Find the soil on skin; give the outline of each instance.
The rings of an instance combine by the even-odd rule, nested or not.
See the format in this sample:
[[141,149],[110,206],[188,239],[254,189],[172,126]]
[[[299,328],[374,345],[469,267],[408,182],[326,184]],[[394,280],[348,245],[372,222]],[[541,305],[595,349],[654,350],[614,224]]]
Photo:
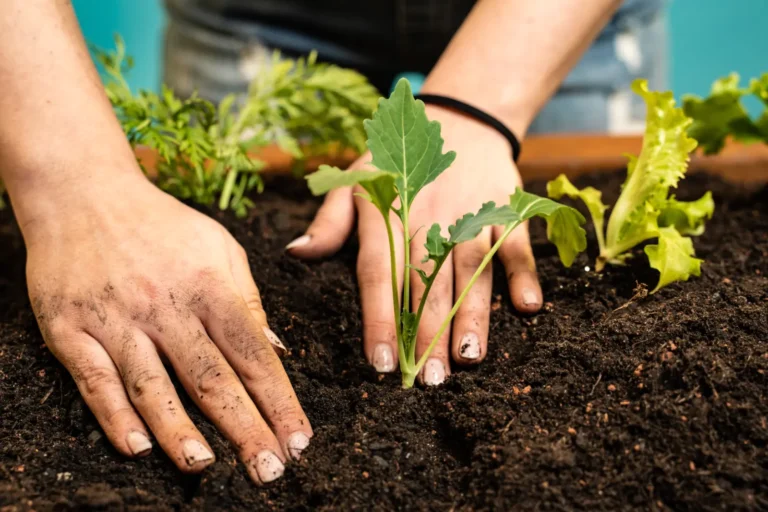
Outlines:
[[[695,243],[698,255],[706,261],[702,276],[633,301],[637,282],[655,286],[656,275],[639,249],[629,266],[594,274],[594,238],[590,232],[591,254],[581,256],[570,270],[562,268],[540,222],[534,222],[532,237],[547,303],[542,313],[528,318],[513,312],[500,266],[496,267],[489,355],[484,365],[458,370],[439,388],[402,390],[398,374],[381,378],[365,363],[361,349],[361,319],[355,275],[356,241],[350,241],[340,254],[323,262],[302,262],[285,255],[283,246],[304,230],[319,204],[298,185],[276,182],[260,197],[247,223],[216,213],[247,249],[271,324],[291,350],[283,362],[317,434],[300,462],[289,464],[282,480],[262,488],[252,486],[230,447],[187,399],[186,406],[217,454],[219,460],[200,477],[182,476],[157,447],[147,459],[128,461],[112,450],[69,376],[45,348],[25,295],[23,243],[9,211],[0,218],[0,510],[490,510],[533,509],[560,510],[767,510],[768,501],[768,187],[747,189],[695,174],[682,183],[678,196],[690,200],[712,189],[718,206],[715,216]],[[621,173],[582,178],[578,184],[600,186],[612,203],[622,179]],[[543,182],[528,188],[543,194]]]

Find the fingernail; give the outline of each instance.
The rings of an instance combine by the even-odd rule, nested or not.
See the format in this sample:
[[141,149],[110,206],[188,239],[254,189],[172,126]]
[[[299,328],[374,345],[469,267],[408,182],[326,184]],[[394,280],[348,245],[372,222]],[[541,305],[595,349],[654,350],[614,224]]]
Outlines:
[[140,432],[136,431],[130,431],[126,437],[126,442],[133,455],[138,456],[143,456],[149,453],[153,447],[147,436]]
[[297,238],[288,244],[286,247],[287,250],[307,245],[311,240],[311,235],[306,234]]
[[309,437],[302,432],[295,432],[290,436],[287,444],[289,453],[293,459],[298,460],[301,458],[301,454],[305,448],[309,445],[310,441]]
[[372,362],[375,369],[381,373],[386,373],[394,371],[395,367],[393,355],[391,347],[387,344],[382,343],[376,346],[374,350],[373,360]]
[[253,464],[255,470],[259,478],[262,483],[269,483],[281,477],[284,472],[284,466],[280,459],[271,451],[267,450],[263,450],[256,456],[256,460]]
[[423,380],[426,385],[431,386],[442,384],[445,379],[445,365],[441,360],[434,358],[429,358],[424,366],[423,375]]
[[528,289],[523,291],[522,298],[523,296],[523,305],[539,305],[540,303],[538,296],[535,291]]
[[480,345],[478,336],[474,333],[466,333],[462,338],[460,342],[459,353],[462,358],[468,360],[477,360],[480,356]]
[[263,330],[266,336],[270,342],[272,344],[279,349],[284,353],[287,352],[287,349],[276,334],[272,330],[267,327],[264,327]]
[[188,465],[191,466],[201,462],[206,462],[213,459],[213,455],[203,444],[196,440],[191,439],[184,442],[183,447],[183,454]]

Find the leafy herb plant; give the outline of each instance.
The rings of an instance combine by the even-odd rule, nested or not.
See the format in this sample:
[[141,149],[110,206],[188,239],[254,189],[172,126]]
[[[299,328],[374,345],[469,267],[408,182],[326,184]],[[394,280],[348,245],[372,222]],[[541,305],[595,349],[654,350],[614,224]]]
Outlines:
[[600,272],[606,264],[622,264],[632,256],[632,248],[648,240],[657,239],[657,243],[644,247],[651,267],[660,272],[659,282],[652,293],[675,281],[686,281],[691,275],[699,276],[702,260],[695,258],[692,239],[686,235],[700,235],[704,230],[705,221],[712,216],[714,209],[711,193],[707,192],[702,198],[691,202],[678,201],[670,192],[684,176],[688,166],[689,154],[696,148],[697,142],[687,134],[692,121],[675,104],[672,92],[649,92],[646,80],[637,80],[632,85],[633,90],[643,98],[647,106],[646,126],[641,153],[637,156],[629,155],[627,176],[620,195],[605,226],[605,213],[608,208],[602,201],[600,192],[592,186],[579,190],[563,175],[547,184],[548,196],[556,200],[566,196],[583,201],[592,218],[599,247],[596,269]]
[[[403,387],[410,388],[440,338],[450,324],[469,291],[508,235],[520,224],[533,217],[546,218],[549,240],[556,245],[563,264],[570,266],[578,253],[586,248],[585,232],[580,226],[586,221],[577,210],[517,189],[507,205],[497,206],[492,202],[485,203],[477,213],[468,213],[447,228],[447,238],[441,226],[434,224],[428,229],[425,246],[428,252],[423,264],[431,263],[431,271],[411,265],[408,248],[413,240],[409,217],[410,209],[419,192],[450,166],[456,156],[454,152],[444,153],[439,122],[428,120],[423,103],[414,99],[408,80],[399,81],[389,99],[382,99],[372,119],[365,121],[368,148],[372,156],[373,171],[355,170],[345,171],[325,165],[307,178],[310,189],[317,196],[336,188],[358,185],[366,192],[362,195],[381,212],[389,239],[392,292]],[[486,255],[422,356],[416,360],[416,334],[429,293],[439,271],[451,251],[457,244],[474,239],[484,226],[505,225],[503,234]],[[406,269],[415,271],[426,287],[416,309],[411,308],[410,272],[405,271],[402,298],[398,289],[392,217],[399,219],[403,226]]]
[[263,182],[258,173],[264,166],[263,162],[250,156],[249,152],[275,142],[300,162],[306,157],[302,145],[318,152],[326,151],[332,143],[362,151],[362,121],[371,115],[379,95],[363,76],[353,71],[317,62],[314,52],[307,59],[283,60],[277,53],[262,66],[244,99],[230,94],[217,105],[196,96],[184,99],[177,97],[170,88],[163,86],[160,95],[143,89],[134,94],[125,78],[133,63],[121,38],[116,35],[114,51],[95,50],[94,54],[107,77],[106,92],[132,146],[142,145],[154,149],[158,156],[156,181],[158,186],[177,197],[210,206],[217,202],[220,209],[231,209],[242,217],[253,204],[247,193],[255,188],[261,191]]
[[[723,148],[726,139],[729,135],[735,140],[742,143],[768,142],[768,73],[750,81],[748,87],[739,87],[739,74],[733,73],[715,81],[708,97],[703,99],[692,95],[686,95],[683,99],[683,107],[686,114],[694,120],[689,130],[689,135],[698,141],[706,154],[715,154]],[[743,99],[751,96],[759,100],[765,109],[757,119],[752,119],[743,103]]]

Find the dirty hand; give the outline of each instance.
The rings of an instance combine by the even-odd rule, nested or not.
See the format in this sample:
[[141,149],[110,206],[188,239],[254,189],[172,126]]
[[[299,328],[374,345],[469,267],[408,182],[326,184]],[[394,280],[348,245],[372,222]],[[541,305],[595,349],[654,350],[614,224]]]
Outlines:
[[313,432],[277,355],[275,345],[282,346],[268,325],[244,250],[220,224],[186,206],[154,187],[137,171],[60,185],[55,200],[36,201],[33,192],[24,195],[24,205],[18,211],[28,250],[27,278],[31,302],[47,346],[71,373],[83,397],[117,450],[127,456],[145,456],[152,448],[149,431],[182,472],[198,473],[215,460],[211,447],[186,414],[162,361],[168,361],[191,398],[237,449],[253,481],[265,483],[281,476],[287,457],[299,458]]
[[[419,265],[426,252],[424,245],[428,226],[437,221],[444,229],[466,213],[477,211],[483,203],[491,200],[504,205],[522,180],[512,159],[509,143],[494,130],[461,114],[427,105],[427,117],[441,122],[445,150],[455,150],[457,154],[454,164],[433,183],[420,192],[411,210],[411,236],[415,236],[410,248],[412,264]],[[324,257],[338,250],[352,231],[356,210],[359,216],[358,231],[360,243],[357,271],[363,310],[365,354],[379,372],[393,372],[398,363],[387,234],[380,213],[368,201],[353,195],[355,189],[338,189],[330,193],[306,233],[287,246],[293,255],[305,258]],[[491,265],[487,265],[454,318],[452,332],[447,330],[424,367],[422,379],[427,384],[440,384],[450,371],[449,358],[460,364],[478,364],[487,354],[492,283]],[[458,297],[501,232],[501,227],[485,229],[475,240],[458,245],[443,266],[433,286],[417,335],[417,360],[426,349]],[[513,231],[497,253],[505,267],[513,304],[520,312],[531,313],[540,310],[542,299],[526,224]],[[412,287],[412,309],[417,307],[424,287],[417,274],[412,270],[410,280]],[[402,226],[397,222],[395,237],[399,275],[403,272],[403,248]],[[368,153],[353,164],[352,168],[363,168],[372,159]]]

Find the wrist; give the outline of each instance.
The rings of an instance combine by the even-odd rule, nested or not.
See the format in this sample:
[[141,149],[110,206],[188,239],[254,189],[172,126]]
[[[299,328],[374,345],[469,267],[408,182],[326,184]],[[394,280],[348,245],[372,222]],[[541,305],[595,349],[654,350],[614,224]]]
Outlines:
[[435,120],[441,123],[441,134],[445,142],[445,150],[460,150],[468,145],[481,146],[483,151],[490,155],[496,154],[505,159],[512,159],[511,153],[512,149],[508,140],[494,128],[466,113],[442,106],[427,104],[426,113],[430,120]]
[[49,165],[42,167],[24,167],[7,179],[6,184],[16,218],[25,238],[29,237],[32,231],[55,231],[80,216],[97,215],[100,210],[112,203],[122,201],[128,196],[131,190],[137,187],[152,186],[144,176],[135,161],[128,162],[111,162],[71,165],[62,163],[58,165]]
[[474,91],[463,84],[445,80],[428,79],[421,90],[421,94],[437,94],[445,96],[461,101],[481,110],[501,121],[522,142],[528,128],[536,113],[531,104],[505,90],[498,92]]

